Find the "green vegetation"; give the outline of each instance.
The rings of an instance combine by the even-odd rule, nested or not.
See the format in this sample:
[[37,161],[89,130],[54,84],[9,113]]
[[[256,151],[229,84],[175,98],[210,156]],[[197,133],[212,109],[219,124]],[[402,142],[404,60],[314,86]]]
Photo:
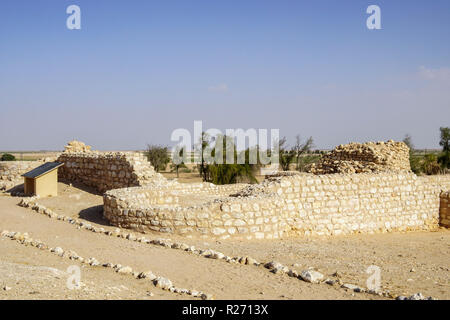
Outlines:
[[0,160],[3,161],[14,161],[16,160],[15,156],[9,153],[5,153],[1,156]]
[[293,147],[289,148],[287,145],[287,141],[286,137],[281,138],[278,142],[279,156],[280,165],[283,171],[289,171],[291,163],[295,163],[295,170],[300,171],[306,171],[307,166],[314,162],[318,162],[320,156],[316,154],[321,154],[320,150],[312,151],[313,145],[313,138],[309,137],[305,142],[302,142],[300,135],[296,135],[296,143]]
[[170,159],[168,151],[168,147],[157,145],[148,145],[145,154],[150,162],[157,172],[165,170],[167,165],[170,161]]
[[410,160],[411,170],[418,175],[423,174],[430,175],[447,173],[450,168],[450,149],[449,145],[450,135],[450,128],[446,127],[440,127],[440,142],[439,144],[443,147],[442,152],[434,151],[436,152],[422,152],[414,148],[411,137],[408,133],[403,140],[404,143],[407,144],[410,149]]
[[176,173],[177,178],[179,178],[179,170],[182,169],[186,169],[188,170],[183,160],[184,156],[184,149],[182,148],[177,147],[174,152],[173,157],[173,161],[170,166],[171,166],[171,170],[172,172],[175,171]]
[[449,143],[450,139],[450,128],[448,127],[441,127],[440,130],[440,143],[439,143],[443,148],[442,153],[438,158],[438,162],[444,170],[449,169],[450,169],[450,147]]
[[[201,161],[199,167],[199,171],[204,181],[211,182],[218,185],[231,184],[242,182],[253,183],[258,183],[255,174],[259,167],[259,164],[250,164],[250,149],[238,152],[234,140],[230,137],[220,135],[211,140],[206,134],[203,134],[201,139]],[[210,149],[210,145],[213,139],[219,148]],[[207,161],[206,152],[210,153],[212,157],[212,161]],[[233,155],[233,163],[231,164],[227,163],[227,155],[230,159]],[[238,163],[238,158],[243,156],[244,163]],[[220,143],[222,143],[222,148],[220,148]]]

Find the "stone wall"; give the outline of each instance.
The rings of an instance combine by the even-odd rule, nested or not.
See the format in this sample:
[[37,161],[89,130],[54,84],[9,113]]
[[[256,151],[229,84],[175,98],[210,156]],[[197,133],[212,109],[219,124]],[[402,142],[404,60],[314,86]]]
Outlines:
[[286,235],[329,235],[419,230],[433,230],[439,226],[439,195],[442,189],[450,183],[450,175],[429,179],[427,177],[419,178],[413,173],[406,173],[352,174],[333,174],[329,175],[295,174],[270,178],[258,185],[236,186],[234,190],[227,186],[209,186],[176,184],[170,187],[166,186],[122,189],[109,191],[104,194],[104,216],[114,225],[133,229],[143,232],[153,231],[205,237],[252,239],[271,239]]
[[177,184],[156,189],[140,188],[131,188],[107,191],[104,195],[104,217],[114,225],[132,229],[142,232],[155,231],[165,233],[173,233],[183,235],[227,238],[231,236],[242,238],[279,238],[277,213],[274,209],[272,201],[260,196],[252,199],[248,197],[229,197],[243,187],[242,185],[234,185],[218,186],[207,183],[199,183],[197,184]]
[[135,186],[141,186],[151,184],[165,183],[166,179],[160,174],[156,172],[144,156],[140,153],[128,152],[63,152],[57,159],[58,162],[63,162],[64,166],[60,167],[58,171],[58,176],[60,180],[71,182],[80,182],[88,186],[94,187],[97,191],[102,193],[107,190]]
[[346,173],[367,173],[394,172],[411,171],[409,160],[409,147],[404,143],[390,140],[385,142],[352,143],[338,146],[330,153],[323,156],[317,164],[312,164],[309,170],[311,173],[318,174]]
[[0,190],[7,190],[12,188],[18,185],[23,184],[23,178],[21,175],[43,164],[43,161],[0,161]]
[[444,192],[441,194],[440,201],[440,218],[439,216],[440,221],[440,225],[445,227],[450,228],[450,191],[448,192]]

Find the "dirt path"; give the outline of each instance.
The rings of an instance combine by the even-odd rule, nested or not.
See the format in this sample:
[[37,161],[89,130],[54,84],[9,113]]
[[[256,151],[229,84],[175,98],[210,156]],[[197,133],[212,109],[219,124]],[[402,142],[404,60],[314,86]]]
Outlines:
[[[51,219],[16,205],[20,199],[4,196],[0,198],[0,229],[28,232],[32,238],[39,239],[54,247],[59,246],[66,250],[73,250],[83,257],[94,257],[103,262],[119,263],[130,266],[135,270],[145,271],[150,270],[159,275],[167,277],[177,286],[190,289],[196,289],[212,294],[217,299],[376,299],[380,297],[366,294],[358,294],[324,284],[310,284],[285,275],[273,274],[260,267],[230,264],[223,261],[202,258],[183,251],[154,246],[119,238],[108,237],[104,235],[78,229],[66,222]],[[34,248],[6,245],[1,241],[2,264],[20,263],[19,257],[29,255],[25,252]],[[89,280],[91,273],[101,272],[100,280],[116,282],[118,287],[124,282],[126,287],[140,281],[132,278],[123,279],[122,276],[107,270],[100,271],[101,267],[88,267],[86,274]],[[40,258],[38,265],[58,268],[55,256],[49,257],[50,253],[35,249]],[[145,296],[146,292],[158,290],[164,298],[166,293],[177,299],[183,296],[162,291],[149,285],[141,290],[137,296]],[[97,283],[98,292],[94,290],[93,295],[99,294],[98,298],[104,298],[106,294],[111,292]],[[42,283],[43,288],[35,290],[41,292],[47,291],[46,283]],[[62,288],[58,295],[64,298],[66,289]],[[1,281],[6,282],[6,275],[1,275]],[[64,260],[64,267],[69,263]],[[19,297],[28,298],[25,294]],[[92,280],[96,277],[92,274]]]

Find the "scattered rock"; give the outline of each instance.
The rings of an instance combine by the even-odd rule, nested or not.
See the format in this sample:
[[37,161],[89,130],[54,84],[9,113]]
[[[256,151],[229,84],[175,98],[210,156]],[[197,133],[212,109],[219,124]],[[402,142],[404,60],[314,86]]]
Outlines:
[[304,270],[306,271],[302,271],[300,275],[301,279],[307,282],[313,283],[317,283],[321,281],[322,280],[324,276],[319,272],[312,270]]
[[422,293],[419,292],[419,293],[414,294],[409,297],[408,300],[425,300],[425,298]]
[[52,248],[50,251],[60,256],[62,256],[64,254],[64,250],[63,249],[59,247],[54,247],[56,248]]
[[117,273],[126,274],[131,274],[133,272],[132,268],[128,266],[123,266],[125,267],[118,268],[116,271]]
[[259,262],[253,258],[249,257],[247,257],[246,264],[249,265],[253,265],[258,266],[259,264]]
[[138,275],[138,279],[150,279],[152,281],[156,279],[157,277],[150,271],[145,271],[147,272],[142,272]]
[[100,265],[99,261],[95,258],[92,257],[90,258],[85,262],[88,264],[92,266],[98,266]]
[[213,296],[211,294],[207,294],[203,293],[201,295],[201,299],[204,300],[213,300]]
[[171,287],[173,286],[171,281],[168,279],[160,276],[155,279],[154,280],[153,282],[156,287],[161,288],[165,290],[167,290]]
[[363,289],[359,287],[359,286],[351,284],[344,284],[340,287],[355,291],[356,292],[361,292],[362,290]]

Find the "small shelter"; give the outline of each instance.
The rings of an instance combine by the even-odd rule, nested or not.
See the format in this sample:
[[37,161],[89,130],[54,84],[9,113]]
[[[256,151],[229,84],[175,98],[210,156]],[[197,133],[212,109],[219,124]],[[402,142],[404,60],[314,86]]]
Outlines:
[[64,164],[57,162],[48,162],[22,175],[24,178],[24,193],[27,195],[38,195],[42,197],[53,196],[57,196],[57,184],[58,180],[57,169]]

